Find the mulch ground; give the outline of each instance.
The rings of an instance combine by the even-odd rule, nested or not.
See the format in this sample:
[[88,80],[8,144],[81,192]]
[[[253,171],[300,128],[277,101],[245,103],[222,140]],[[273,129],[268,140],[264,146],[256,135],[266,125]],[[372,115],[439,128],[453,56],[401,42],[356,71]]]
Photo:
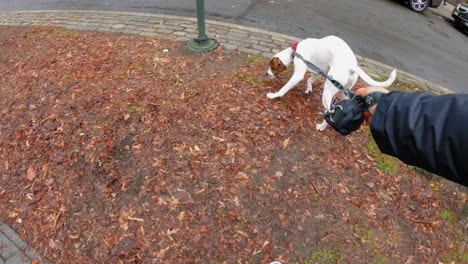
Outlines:
[[[460,205],[466,201],[461,194],[447,191],[440,182],[429,181],[402,163],[396,173],[384,173],[365,147],[371,138],[363,128],[347,138],[329,128],[322,132],[315,131],[315,124],[322,121],[321,106],[322,80],[316,81],[312,95],[304,95],[305,81],[281,99],[269,100],[265,93],[278,90],[287,81],[289,72],[281,79],[271,80],[264,77],[268,59],[234,52],[225,55],[222,49],[206,53],[192,53],[186,47],[186,43],[163,39],[38,27],[0,27],[0,158],[0,218],[11,226],[36,250],[54,263],[264,263],[274,260],[296,263],[434,263],[451,259],[458,261],[463,234],[455,223],[460,219]],[[365,86],[361,81],[355,87]]]

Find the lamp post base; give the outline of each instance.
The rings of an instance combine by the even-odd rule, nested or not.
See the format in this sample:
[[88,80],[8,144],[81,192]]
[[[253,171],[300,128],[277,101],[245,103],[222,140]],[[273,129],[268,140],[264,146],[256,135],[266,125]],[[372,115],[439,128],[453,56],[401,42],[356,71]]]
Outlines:
[[193,51],[199,52],[212,50],[216,48],[219,44],[216,40],[208,38],[203,40],[197,39],[196,38],[188,41],[188,48]]

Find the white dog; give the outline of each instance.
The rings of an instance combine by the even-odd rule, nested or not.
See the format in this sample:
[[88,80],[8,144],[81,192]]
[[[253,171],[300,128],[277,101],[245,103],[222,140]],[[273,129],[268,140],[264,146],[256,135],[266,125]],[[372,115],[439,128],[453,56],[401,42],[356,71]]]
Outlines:
[[[313,73],[307,81],[307,88],[305,92],[307,94],[312,91],[312,84],[320,75],[309,69],[301,59],[294,57],[293,52],[293,48],[297,48],[296,52],[302,56],[306,60],[312,63],[339,82],[346,88],[351,90],[359,76],[369,85],[379,87],[387,87],[393,83],[396,77],[396,70],[393,70],[388,80],[384,82],[377,82],[370,77],[358,66],[356,56],[346,42],[335,36],[330,36],[320,39],[316,39],[310,38],[303,40],[280,52],[275,55],[270,62],[270,66],[267,72],[267,76],[275,77],[294,62],[294,73],[290,80],[276,93],[268,93],[267,97],[271,99],[283,96],[303,79],[308,70]],[[340,90],[333,85],[329,80],[326,80],[322,98],[322,102],[326,112],[330,111],[333,98]],[[327,124],[324,119],[323,123],[316,125],[317,130],[322,131],[326,128]]]

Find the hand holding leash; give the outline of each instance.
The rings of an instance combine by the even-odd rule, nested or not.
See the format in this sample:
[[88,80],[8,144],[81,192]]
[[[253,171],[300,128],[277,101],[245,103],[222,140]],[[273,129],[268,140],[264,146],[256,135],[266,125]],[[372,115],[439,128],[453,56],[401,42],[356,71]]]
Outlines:
[[[373,92],[376,92],[389,93],[388,89],[377,87],[368,86],[370,87],[362,88],[361,88],[356,91],[356,95],[358,95],[363,96]],[[372,105],[367,111],[363,113],[364,117],[365,120],[367,125],[370,125],[372,120],[372,115],[373,115],[376,108],[376,105]]]
[[366,118],[366,123],[370,123],[371,116],[380,98],[384,93],[388,93],[388,89],[369,87],[358,90],[357,95],[350,92],[350,99],[344,100],[334,105],[333,109],[329,112],[325,114],[325,118],[326,122],[342,135],[348,135],[358,129]]

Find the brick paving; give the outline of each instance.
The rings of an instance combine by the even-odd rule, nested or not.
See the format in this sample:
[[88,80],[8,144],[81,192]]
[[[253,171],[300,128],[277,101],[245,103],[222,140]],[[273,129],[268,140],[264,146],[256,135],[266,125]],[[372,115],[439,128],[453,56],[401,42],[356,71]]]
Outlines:
[[[37,25],[59,27],[77,30],[87,30],[140,35],[150,37],[163,37],[181,41],[186,41],[197,36],[197,20],[193,18],[155,14],[120,12],[94,11],[59,11],[0,12],[0,25]],[[208,36],[215,37],[224,48],[270,57],[275,53],[287,47],[292,43],[300,41],[298,38],[258,29],[220,22],[207,20],[206,23]],[[16,264],[31,263],[40,256],[28,250],[27,245],[13,230],[0,221],[0,264]],[[415,84],[438,93],[451,93],[451,91],[443,87],[406,72],[398,71],[397,77],[398,81]],[[372,76],[388,76],[393,68],[389,66],[357,55],[360,66]]]
[[38,254],[28,249],[26,242],[21,239],[12,229],[2,222],[0,220],[0,264],[29,264],[33,263],[38,264],[46,264],[46,262],[43,262]]

